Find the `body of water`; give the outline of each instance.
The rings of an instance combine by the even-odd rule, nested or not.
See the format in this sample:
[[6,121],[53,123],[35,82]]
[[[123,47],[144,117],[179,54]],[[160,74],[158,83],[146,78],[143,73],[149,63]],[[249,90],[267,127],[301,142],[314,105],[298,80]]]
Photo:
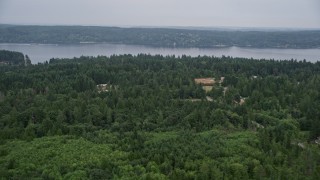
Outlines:
[[223,56],[241,57],[259,59],[292,60],[290,59],[301,60],[306,60],[312,62],[320,61],[320,49],[269,49],[247,48],[234,47],[222,48],[164,48],[144,46],[132,45],[104,44],[83,44],[63,45],[41,44],[0,44],[0,49],[2,49],[21,52],[29,56],[33,64],[48,61],[52,58],[70,58],[83,56],[94,56],[103,55],[107,56],[121,54],[129,54],[136,55],[140,53],[148,54],[174,55],[179,56],[183,55],[192,56],[203,56],[203,55],[220,57]]

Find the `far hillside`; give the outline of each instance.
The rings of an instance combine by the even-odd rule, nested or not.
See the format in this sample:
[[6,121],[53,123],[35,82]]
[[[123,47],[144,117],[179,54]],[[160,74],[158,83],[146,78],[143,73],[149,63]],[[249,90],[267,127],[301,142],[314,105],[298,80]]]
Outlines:
[[91,43],[101,43],[124,44],[143,45],[161,47],[195,47],[199,48],[222,47],[229,47],[233,46],[255,48],[320,48],[320,30],[299,30],[295,31],[273,30],[238,30],[232,29],[228,30],[220,29],[189,29],[167,28],[129,28],[109,27],[87,26],[40,26],[0,25],[0,43],[31,43],[54,44],[68,44]]

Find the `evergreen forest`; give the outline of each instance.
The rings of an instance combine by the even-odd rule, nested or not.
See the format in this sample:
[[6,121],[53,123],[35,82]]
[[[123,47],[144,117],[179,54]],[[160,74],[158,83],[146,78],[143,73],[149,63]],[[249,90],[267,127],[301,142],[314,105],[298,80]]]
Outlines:
[[[169,179],[180,180],[197,179],[201,180],[212,179],[320,179],[320,62],[313,63],[304,61],[288,60],[284,61],[247,59],[229,57],[187,56],[135,55],[121,55],[89,57],[85,56],[69,59],[52,59],[48,62],[36,64],[22,63],[27,60],[18,53],[16,58],[9,52],[1,52],[0,60],[12,61],[17,58],[20,63],[8,63],[0,65],[0,179]],[[195,82],[196,78],[209,78],[214,82],[209,86]]]

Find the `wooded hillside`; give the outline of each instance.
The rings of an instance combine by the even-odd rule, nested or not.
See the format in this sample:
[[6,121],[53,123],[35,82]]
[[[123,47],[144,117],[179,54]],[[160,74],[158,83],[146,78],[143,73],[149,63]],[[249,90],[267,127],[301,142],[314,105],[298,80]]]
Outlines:
[[234,46],[241,47],[264,48],[320,48],[320,30],[278,31],[272,31],[252,30],[248,31],[232,30],[202,30],[163,28],[130,28],[108,27],[86,26],[28,26],[6,25],[0,25],[0,43],[22,43],[67,44],[90,43],[104,43],[125,44],[142,45],[164,47],[197,47],[201,48],[212,47],[229,47]]
[[[223,57],[186,57],[138,55],[120,55],[108,57],[84,57],[69,59],[51,59],[49,63],[26,66],[0,66],[0,177],[7,179],[40,178],[45,179],[77,179],[81,178],[98,179],[265,179],[320,179],[320,150],[316,140],[320,135],[320,63],[289,61],[273,61]],[[195,84],[195,78],[216,78],[211,91],[205,92],[201,84]]]

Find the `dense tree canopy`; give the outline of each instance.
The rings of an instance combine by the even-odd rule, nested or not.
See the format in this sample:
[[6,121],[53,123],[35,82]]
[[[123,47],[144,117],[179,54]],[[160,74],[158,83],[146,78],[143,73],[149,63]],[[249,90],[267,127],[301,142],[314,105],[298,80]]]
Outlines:
[[19,52],[3,50],[0,50],[0,63],[4,65],[20,65],[31,64],[31,61],[28,56],[26,56],[26,60],[23,54]]
[[[26,66],[0,66],[0,176],[9,179],[33,178],[54,179],[77,179],[81,178],[98,179],[320,179],[320,161],[319,146],[315,141],[320,134],[320,63],[289,61],[257,60],[226,57],[195,57],[154,56],[141,54],[137,56],[130,55],[87,57],[68,59],[51,59],[48,63]],[[210,91],[205,91],[201,85],[195,83],[194,78],[215,77],[215,83]]]

